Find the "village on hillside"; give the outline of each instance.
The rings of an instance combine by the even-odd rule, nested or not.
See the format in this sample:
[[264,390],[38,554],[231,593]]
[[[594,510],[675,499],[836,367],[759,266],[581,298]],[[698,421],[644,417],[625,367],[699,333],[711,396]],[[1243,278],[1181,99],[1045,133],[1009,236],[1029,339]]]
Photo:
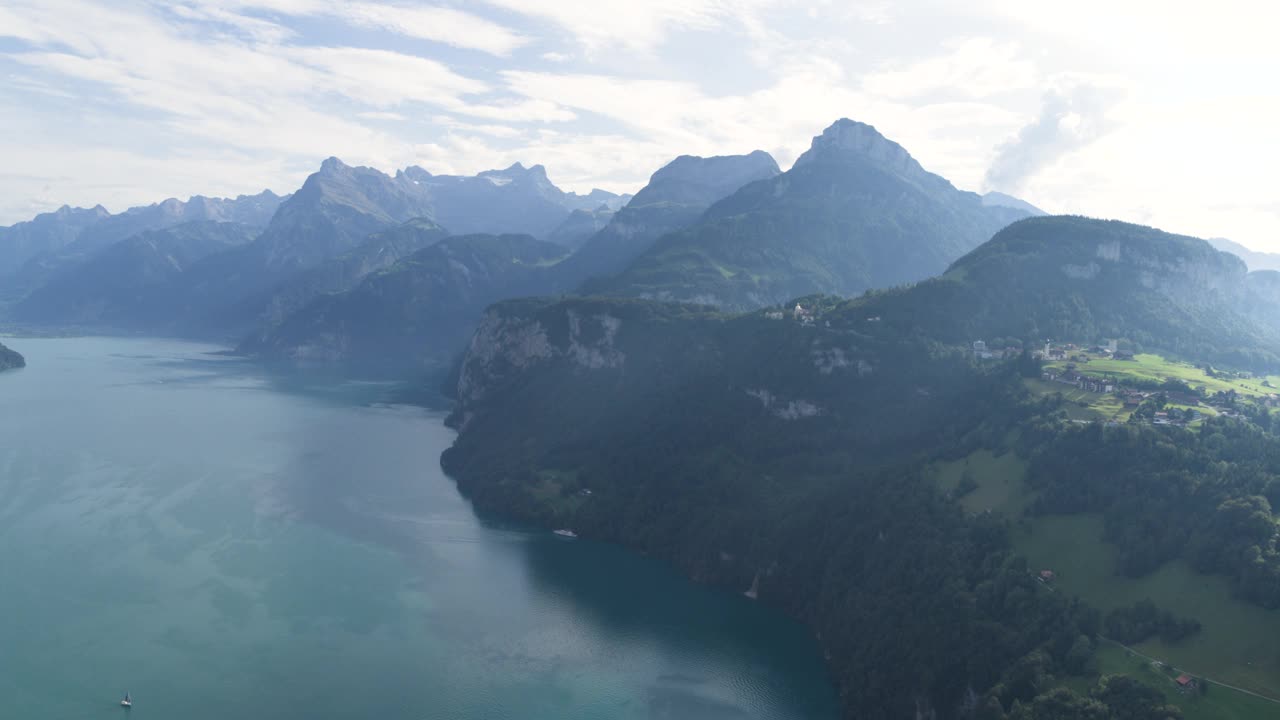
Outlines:
[[[1101,419],[1111,422],[1147,422],[1152,424],[1186,426],[1208,416],[1239,417],[1248,405],[1267,412],[1280,407],[1280,397],[1269,378],[1170,361],[1155,355],[1136,354],[1119,348],[1119,341],[1111,340],[1104,344],[1046,343],[1032,352],[1032,356],[1042,363],[1040,382],[1033,388],[1046,392],[1074,392],[1076,404],[1094,411],[1095,417],[1075,418],[1082,421]],[[988,349],[981,340],[972,344],[976,358],[1003,356]],[[1006,348],[1002,355],[1006,357],[1013,348]]]

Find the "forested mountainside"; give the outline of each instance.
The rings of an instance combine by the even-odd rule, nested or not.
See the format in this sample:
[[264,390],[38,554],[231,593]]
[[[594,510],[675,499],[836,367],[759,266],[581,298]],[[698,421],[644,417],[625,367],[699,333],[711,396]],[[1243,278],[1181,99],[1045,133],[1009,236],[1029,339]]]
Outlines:
[[922,280],[942,272],[949,264],[1012,221],[1027,215],[1025,210],[984,203],[979,195],[958,191],[946,180],[923,169],[903,148],[864,124],[842,119],[818,136],[790,170],[769,180],[752,183],[713,205],[695,225],[662,237],[615,278],[591,285],[590,290],[604,294],[695,302],[737,310],[757,308],[809,293],[856,295],[870,288],[882,288]]
[[0,343],[0,371],[24,367],[26,363],[24,357],[20,354]]
[[909,288],[873,293],[847,305],[843,319],[862,332],[900,334],[918,332],[953,344],[981,338],[1080,339],[1126,338],[1141,347],[1237,367],[1280,368],[1280,334],[1275,323],[1260,318],[1276,318],[1277,303],[1263,296],[1265,278],[1253,278],[1238,258],[1214,249],[1206,241],[1130,224],[1077,217],[1039,217],[1013,223],[975,251],[956,261],[943,275]]
[[465,341],[486,306],[501,298],[538,292],[545,284],[545,267],[563,258],[564,247],[525,235],[467,235],[443,239],[370,276],[349,292],[319,296],[272,330],[245,342],[240,351],[275,360],[307,365],[326,365],[364,374],[412,375],[446,366]]
[[670,560],[696,579],[730,586],[783,608],[812,625],[827,653],[851,718],[961,717],[974,703],[1003,710],[1031,703],[1053,678],[1082,674],[1101,622],[1100,614],[1059,594],[1045,593],[1012,550],[1004,518],[966,515],[932,480],[923,461],[958,456],[1003,438],[1012,427],[1050,411],[1024,397],[1010,368],[978,369],[965,352],[917,339],[885,340],[759,314],[729,317],[704,309],[639,301],[590,299],[508,301],[489,310],[456,374],[457,407],[451,419],[461,434],[442,462],[481,508],[612,541]]
[[[1258,403],[1192,425],[1152,424],[1150,413],[1135,412],[1128,424],[1071,423],[1063,396],[1029,391],[1043,362],[1032,354],[1050,331],[1089,345],[1111,332],[1203,361],[1220,355],[1267,363],[1267,330],[1240,313],[1244,265],[1201,241],[1131,225],[1074,218],[1043,218],[1020,221],[959,261],[939,280],[850,300],[810,296],[774,309],[735,316],[704,307],[608,298],[509,301],[490,308],[452,378],[458,438],[442,462],[479,507],[613,541],[668,559],[695,578],[748,592],[807,621],[826,649],[850,717],[1010,717],[1181,717],[1157,686],[1102,679],[1087,698],[1066,688],[1088,686],[1105,633],[1136,644],[1156,635],[1175,645],[1200,632],[1199,618],[1174,615],[1153,602],[1103,612],[1045,588],[1053,579],[1019,558],[1019,525],[1062,514],[1101,513],[1120,574],[1141,578],[1174,561],[1228,580],[1239,601],[1268,609],[1280,602],[1280,558],[1271,503],[1280,485],[1279,423]],[[958,501],[990,477],[946,486],[933,469],[983,453],[1005,454],[1026,466],[1026,506],[982,512]],[[1023,348],[1003,361],[981,360],[970,344],[984,338]],[[1161,391],[1178,398],[1198,392],[1172,379]],[[1121,709],[1137,696],[1140,715]],[[1087,714],[1053,715],[1064,706]]]

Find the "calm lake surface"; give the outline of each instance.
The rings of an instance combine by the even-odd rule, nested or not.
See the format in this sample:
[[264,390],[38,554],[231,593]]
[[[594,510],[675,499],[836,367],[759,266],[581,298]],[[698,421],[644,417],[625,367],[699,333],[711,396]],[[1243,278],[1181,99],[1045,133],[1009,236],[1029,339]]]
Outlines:
[[662,565],[614,548],[480,520],[437,464],[453,435],[437,412],[385,403],[392,388],[382,384],[284,381],[240,360],[212,354],[217,347],[166,340],[80,338],[6,340],[27,357],[29,367],[0,376],[0,716],[48,720],[122,716],[117,700],[127,689],[135,698],[131,718],[410,718],[428,720],[835,718],[837,706],[814,645],[801,627],[743,598],[690,584]]

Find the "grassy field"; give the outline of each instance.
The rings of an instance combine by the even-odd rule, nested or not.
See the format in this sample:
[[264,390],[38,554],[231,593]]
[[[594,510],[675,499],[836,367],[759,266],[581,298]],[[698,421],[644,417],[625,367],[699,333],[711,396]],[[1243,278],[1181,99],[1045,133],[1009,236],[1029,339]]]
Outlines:
[[[1133,361],[1122,361],[1106,359],[1092,359],[1086,363],[1078,363],[1076,367],[1078,371],[1091,376],[1113,378],[1117,380],[1131,379],[1159,382],[1169,378],[1180,380],[1193,387],[1204,388],[1208,393],[1234,390],[1239,394],[1256,397],[1280,392],[1280,377],[1272,377],[1264,379],[1277,387],[1269,388],[1262,385],[1264,378],[1240,379],[1210,378],[1204,370],[1187,363],[1167,360],[1160,356],[1151,354],[1138,354]],[[1066,360],[1047,363],[1046,368],[1061,370],[1066,366]]]
[[1149,661],[1114,644],[1103,642],[1097,652],[1101,675],[1116,674],[1128,675],[1163,692],[1168,702],[1181,708],[1187,720],[1259,720],[1280,716],[1280,706],[1265,700],[1211,685],[1207,694],[1178,692],[1172,677],[1167,671],[1152,666]]
[[[1182,562],[1170,563],[1158,571],[1141,579],[1125,578],[1114,574],[1116,550],[1102,540],[1102,520],[1098,515],[1046,516],[1021,524],[1013,537],[1018,551],[1028,557],[1035,569],[1052,569],[1057,575],[1057,589],[1076,595],[1104,611],[1148,598],[1179,616],[1194,618],[1202,623],[1203,631],[1173,646],[1154,639],[1135,649],[1190,672],[1280,699],[1280,614],[1232,599],[1227,582],[1222,578],[1196,574]],[[1274,706],[1270,717],[1280,717],[1280,706]],[[1230,691],[1215,687],[1223,695]]]
[[1130,412],[1124,408],[1120,399],[1113,394],[1095,393],[1079,389],[1062,383],[1047,381],[1040,379],[1029,378],[1024,380],[1025,385],[1033,392],[1042,395],[1061,393],[1067,402],[1065,407],[1068,417],[1073,420],[1114,420],[1122,422],[1128,419]]
[[961,497],[959,501],[968,512],[977,513],[989,510],[1001,512],[1010,517],[1018,517],[1034,497],[1023,481],[1026,471],[1026,462],[1011,452],[998,456],[987,450],[979,450],[960,460],[935,464],[934,469],[939,488],[949,491],[954,490],[967,470],[979,486]]

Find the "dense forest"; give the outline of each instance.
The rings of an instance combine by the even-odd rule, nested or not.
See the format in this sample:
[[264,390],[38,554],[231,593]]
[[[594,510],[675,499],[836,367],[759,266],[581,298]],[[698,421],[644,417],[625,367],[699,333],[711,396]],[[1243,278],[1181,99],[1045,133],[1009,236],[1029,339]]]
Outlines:
[[1106,676],[1085,693],[1080,679],[1098,675],[1093,657],[1101,636],[1133,644],[1154,637],[1177,643],[1199,631],[1199,623],[1143,601],[1104,614],[1047,588],[1012,548],[1012,517],[966,513],[928,468],[984,448],[1010,448],[1027,461],[1033,515],[1101,512],[1126,574],[1140,575],[1182,558],[1199,571],[1228,575],[1239,597],[1265,607],[1280,607],[1280,568],[1272,503],[1280,500],[1280,446],[1271,435],[1270,415],[1256,409],[1235,419],[1209,419],[1191,429],[1134,423],[1070,423],[1057,396],[1033,396],[1022,381],[1042,368],[1029,352],[982,364],[949,333],[936,339],[896,318],[913,290],[849,301],[813,295],[780,308],[733,316],[707,307],[606,299],[520,300],[493,306],[450,381],[458,400],[451,422],[462,431],[442,462],[476,505],[551,527],[563,527],[663,557],[695,578],[750,593],[806,621],[819,636],[850,717],[927,716],[1022,720],[1180,718],[1155,690],[1122,676]]
[[[1032,428],[1024,444],[1043,457],[1058,438],[1089,431],[1068,429],[1054,399],[1035,400],[1022,388],[1021,375],[1035,370],[1025,357],[994,365],[976,365],[969,354],[913,335],[889,341],[811,322],[771,319],[764,313],[734,316],[699,307],[589,299],[512,301],[493,308],[452,380],[459,400],[451,421],[463,430],[442,461],[466,494],[482,508],[621,544],[671,561],[692,577],[755,595],[807,622],[818,635],[851,718],[893,718],[914,716],[1006,718],[1180,718],[1147,687],[1112,677],[1087,694],[1060,689],[1067,678],[1097,675],[1092,657],[1100,634],[1112,631],[1174,635],[1194,632],[1193,621],[1142,606],[1105,616],[1062,593],[1049,592],[1012,547],[1010,519],[994,514],[967,514],[927,471],[930,463],[1000,444],[1017,428]],[[806,298],[817,313],[839,307],[834,299]]]

